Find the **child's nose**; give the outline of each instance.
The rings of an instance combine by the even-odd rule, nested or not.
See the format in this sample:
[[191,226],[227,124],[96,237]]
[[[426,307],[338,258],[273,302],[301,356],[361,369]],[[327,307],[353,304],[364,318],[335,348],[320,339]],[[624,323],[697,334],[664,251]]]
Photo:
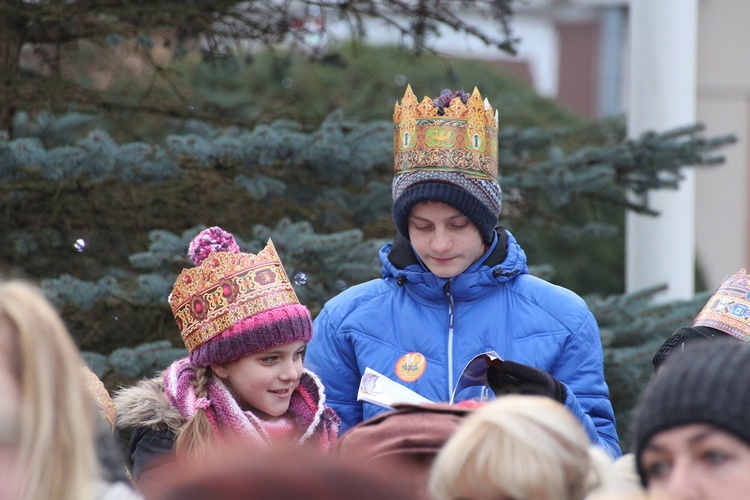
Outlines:
[[302,370],[301,363],[298,363],[294,360],[289,359],[283,362],[281,377],[284,380],[298,380],[301,376]]
[[440,253],[449,250],[451,245],[451,241],[449,236],[445,230],[437,229],[434,234],[432,241],[432,249],[436,252]]

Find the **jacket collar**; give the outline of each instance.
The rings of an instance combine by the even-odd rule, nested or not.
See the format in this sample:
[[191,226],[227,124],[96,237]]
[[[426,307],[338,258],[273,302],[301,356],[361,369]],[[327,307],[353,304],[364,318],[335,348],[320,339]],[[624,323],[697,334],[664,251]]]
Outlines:
[[[420,262],[409,240],[408,240],[399,233],[397,233],[394,239],[390,250],[388,253],[388,259],[395,268],[401,270],[405,269],[411,265],[419,265]],[[504,261],[508,253],[508,236],[505,230],[498,225],[495,229],[497,242],[491,252],[485,260],[484,264],[492,268]]]

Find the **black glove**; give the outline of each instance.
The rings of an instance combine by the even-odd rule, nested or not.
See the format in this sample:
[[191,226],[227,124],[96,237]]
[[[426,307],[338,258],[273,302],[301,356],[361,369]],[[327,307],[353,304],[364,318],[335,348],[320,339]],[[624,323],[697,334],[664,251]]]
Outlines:
[[526,365],[504,360],[498,366],[493,365],[488,369],[487,376],[489,385],[496,395],[513,394],[541,395],[550,397],[564,405],[567,394],[565,386],[547,372]]

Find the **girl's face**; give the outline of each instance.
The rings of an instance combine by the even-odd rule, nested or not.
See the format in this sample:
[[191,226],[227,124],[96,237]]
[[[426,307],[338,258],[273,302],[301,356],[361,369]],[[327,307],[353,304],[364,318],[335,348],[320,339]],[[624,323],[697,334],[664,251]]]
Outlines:
[[705,424],[689,424],[660,432],[651,439],[641,452],[641,461],[646,479],[648,492],[659,498],[682,499],[714,499],[747,498],[750,492],[750,447],[743,441],[726,432]]
[[260,418],[271,419],[284,415],[289,407],[291,395],[297,386],[303,371],[302,359],[306,344],[303,340],[275,347],[219,365],[211,365],[213,371],[231,387],[239,405],[243,410],[251,411]]
[[449,278],[459,275],[480,258],[486,252],[486,247],[476,226],[460,211],[448,205],[437,202],[428,201],[416,204],[412,209],[409,219],[409,235],[413,248],[431,272],[440,278]]

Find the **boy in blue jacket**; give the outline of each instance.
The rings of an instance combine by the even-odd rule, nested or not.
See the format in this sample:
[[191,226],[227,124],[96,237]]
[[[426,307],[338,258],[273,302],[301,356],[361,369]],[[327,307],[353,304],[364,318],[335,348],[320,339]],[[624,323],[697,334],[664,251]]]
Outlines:
[[434,402],[455,402],[483,397],[479,386],[454,394],[455,385],[463,367],[477,354],[493,350],[503,359],[499,370],[490,370],[491,384],[496,393],[513,392],[544,394],[561,402],[580,420],[592,441],[617,458],[621,453],[609,393],[603,374],[603,356],[598,324],[583,300],[573,292],[529,275],[524,252],[510,232],[497,226],[502,196],[498,180],[497,114],[476,88],[471,95],[458,90],[418,102],[410,87],[394,112],[394,167],[392,215],[399,234],[379,251],[383,277],[352,287],[327,302],[314,322],[314,337],[307,350],[305,363],[320,376],[326,388],[327,402],[342,419],[342,431],[385,410],[356,400],[360,379],[368,367],[407,387]]

